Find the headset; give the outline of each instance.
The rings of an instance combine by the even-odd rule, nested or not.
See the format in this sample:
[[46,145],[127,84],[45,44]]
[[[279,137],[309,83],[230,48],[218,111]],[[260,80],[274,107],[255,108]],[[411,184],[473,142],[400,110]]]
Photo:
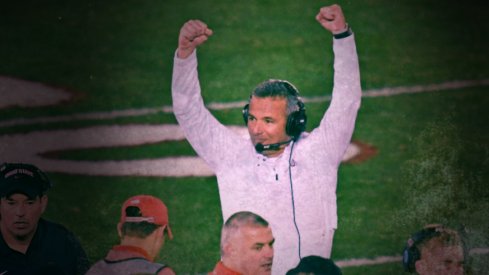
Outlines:
[[434,224],[436,225],[431,225],[415,233],[407,240],[406,245],[403,252],[403,264],[404,270],[412,273],[415,272],[415,262],[421,258],[421,254],[418,245],[427,240],[440,235],[443,230],[443,226],[439,224]]
[[[299,96],[299,92],[292,84],[287,81],[283,80],[271,80],[281,84],[286,89],[288,94],[294,96],[297,100],[297,104],[299,109],[289,114],[287,118],[286,127],[286,134],[291,137],[295,141],[297,141],[303,131],[305,131],[307,120],[306,109],[304,104],[301,100]],[[248,124],[249,110],[249,103],[244,106],[242,112],[243,118],[246,126]]]
[[[288,170],[291,196],[291,200],[293,212],[293,220],[296,231],[298,235],[298,255],[301,260],[301,235],[297,224],[295,206],[294,193],[291,167],[294,166],[292,158],[295,143],[300,137],[301,133],[305,131],[307,120],[306,109],[304,104],[299,97],[299,91],[290,82],[283,80],[271,80],[261,83],[259,87],[264,87],[261,85],[274,84],[279,84],[281,89],[285,89],[287,92],[287,96],[291,95],[297,99],[298,110],[294,111],[288,115],[285,130],[287,135],[292,138],[288,141],[265,145],[258,143],[255,147],[256,151],[260,153],[266,150],[278,150],[281,145],[290,143],[292,142],[288,163]],[[242,112],[243,118],[246,126],[248,124],[249,110],[249,103],[244,106]]]

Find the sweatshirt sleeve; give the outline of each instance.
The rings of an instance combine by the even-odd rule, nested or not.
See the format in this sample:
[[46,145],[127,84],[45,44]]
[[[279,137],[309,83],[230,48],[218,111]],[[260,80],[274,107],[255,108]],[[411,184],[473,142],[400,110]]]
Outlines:
[[[184,132],[187,139],[199,156],[203,158],[215,172],[219,164],[232,157],[231,149],[234,148],[233,143],[240,139],[238,135],[217,121],[205,106],[201,94],[201,90],[198,75],[196,50],[190,56],[185,59],[179,59],[175,53],[172,82],[172,89],[173,111],[180,126]],[[232,148],[229,150],[223,150],[223,148]]]
[[361,100],[361,90],[359,65],[355,42],[353,34],[348,37],[339,39],[333,39],[334,63],[334,83],[331,103],[321,121],[320,126],[313,131],[320,136],[320,140],[327,149],[321,152],[327,153],[326,159],[332,163],[339,164],[351,140],[359,107]]

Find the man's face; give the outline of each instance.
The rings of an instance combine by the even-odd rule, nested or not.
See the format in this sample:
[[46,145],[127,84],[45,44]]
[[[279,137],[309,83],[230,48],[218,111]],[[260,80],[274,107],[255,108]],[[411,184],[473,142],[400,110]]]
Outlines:
[[1,198],[0,203],[0,227],[3,235],[10,235],[10,237],[19,240],[23,240],[32,236],[35,232],[39,220],[46,207],[47,202],[47,198],[46,196],[30,198],[23,194],[13,194],[9,196]]
[[254,275],[271,274],[272,263],[274,254],[273,247],[274,239],[270,227],[254,226],[244,226],[239,231],[232,244],[234,250],[232,254],[233,259],[236,265],[236,271],[241,273],[244,275]]
[[[285,130],[287,119],[286,109],[287,111],[287,102],[285,98],[281,97],[260,97],[252,96],[249,106],[248,129],[253,145],[260,143],[265,145],[277,143],[286,141],[290,139]],[[276,156],[282,153],[283,149],[276,151],[264,151],[263,154],[269,156]]]
[[423,275],[439,274],[450,275],[458,275],[464,274],[464,257],[463,248],[460,246],[437,246],[429,250],[427,249],[422,249],[421,254],[421,259],[416,262],[416,270],[418,274]]

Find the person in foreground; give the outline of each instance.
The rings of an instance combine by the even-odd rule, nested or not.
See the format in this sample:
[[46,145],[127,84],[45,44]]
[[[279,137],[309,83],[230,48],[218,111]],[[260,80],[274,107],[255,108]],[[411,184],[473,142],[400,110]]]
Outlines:
[[405,271],[422,275],[433,275],[437,274],[452,275],[460,275],[465,274],[464,265],[465,253],[463,241],[459,233],[452,229],[441,226],[443,225],[435,224],[433,225],[428,225],[423,229],[415,233],[408,240],[403,253],[403,264]]
[[313,255],[311,255],[301,259],[297,267],[288,271],[285,275],[342,275],[341,269],[330,259],[325,258]]
[[208,275],[262,275],[271,274],[272,263],[274,254],[274,250],[273,245],[275,241],[270,227],[267,221],[253,213],[244,211],[233,214],[225,223],[222,229],[221,236],[221,260],[216,264],[215,269]]
[[282,275],[297,265],[303,255],[316,255],[330,259],[334,232],[337,227],[336,189],[338,168],[351,139],[361,99],[360,75],[354,35],[347,24],[341,6],[333,5],[320,8],[316,18],[322,28],[333,34],[334,68],[334,84],[332,100],[318,127],[308,133],[304,132],[307,120],[305,107],[295,86],[285,80],[270,79],[258,85],[249,98],[249,102],[243,109],[243,117],[249,133],[249,138],[244,138],[218,122],[204,105],[201,93],[197,69],[197,47],[209,39],[214,32],[203,22],[195,19],[186,22],[180,30],[179,41],[174,60],[172,91],[174,113],[190,144],[216,174],[220,196],[223,220],[227,220],[235,212],[248,211],[258,214],[267,220],[273,229],[276,240],[273,273]]
[[87,275],[118,274],[145,274],[174,275],[175,273],[170,267],[164,264],[154,262],[164,244],[166,233],[171,240],[173,237],[169,226],[168,213],[167,208],[161,200],[153,196],[147,195],[138,195],[129,198],[124,202],[122,207],[120,221],[117,226],[118,233],[121,239],[120,245],[116,245],[110,250],[105,258],[95,263],[87,273]]
[[47,207],[48,201],[47,191],[51,188],[52,184],[46,174],[34,165],[25,163],[4,163],[0,167],[0,274],[85,274],[89,267],[89,262],[85,252],[75,235],[63,226],[59,224],[43,219],[42,216]]

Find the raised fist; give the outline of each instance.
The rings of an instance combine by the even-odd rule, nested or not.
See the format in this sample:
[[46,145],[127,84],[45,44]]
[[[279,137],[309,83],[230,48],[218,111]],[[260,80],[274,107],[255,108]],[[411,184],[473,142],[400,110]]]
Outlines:
[[198,46],[206,41],[208,37],[212,35],[212,30],[208,28],[206,24],[199,20],[188,20],[182,27],[180,31],[179,37],[179,41],[177,55],[180,58],[185,58],[189,56],[194,50]]
[[319,12],[316,16],[316,20],[326,29],[330,31],[334,34],[340,33],[346,30],[347,26],[343,12],[340,6],[336,4],[330,6],[322,7]]

